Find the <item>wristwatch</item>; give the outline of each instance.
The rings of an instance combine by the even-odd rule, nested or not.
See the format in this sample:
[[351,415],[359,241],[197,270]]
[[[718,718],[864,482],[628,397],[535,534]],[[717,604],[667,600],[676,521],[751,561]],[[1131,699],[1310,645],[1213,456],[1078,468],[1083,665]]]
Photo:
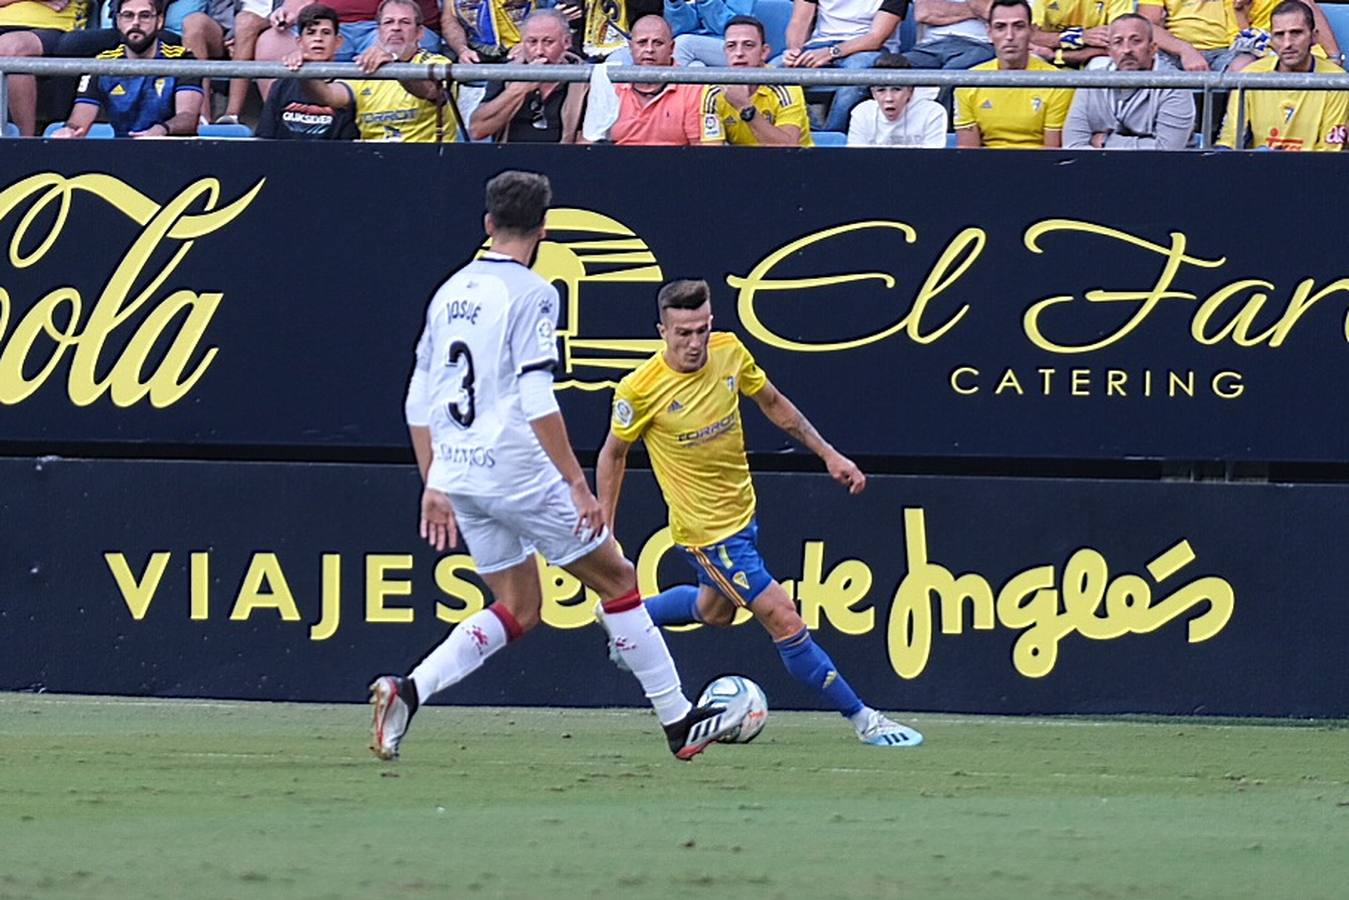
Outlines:
[[829,56],[833,60],[837,60],[841,55],[838,45],[831,45],[828,49]]
[[751,104],[740,110],[739,115],[740,119],[746,123],[752,122],[757,113],[756,107]]

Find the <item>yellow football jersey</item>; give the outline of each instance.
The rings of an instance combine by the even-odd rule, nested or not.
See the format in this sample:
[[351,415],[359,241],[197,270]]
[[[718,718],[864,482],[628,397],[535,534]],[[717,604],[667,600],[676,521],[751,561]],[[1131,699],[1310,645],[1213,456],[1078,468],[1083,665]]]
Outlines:
[[[1043,147],[1045,131],[1062,131],[1074,92],[1067,88],[976,88],[956,88],[956,129],[978,125],[985,148],[1024,148]],[[1027,71],[1058,71],[1053,65],[1032,54],[1027,65]],[[997,59],[973,67],[972,71],[998,69]]]
[[1086,29],[1107,25],[1121,15],[1134,12],[1134,0],[1032,0],[1033,24],[1043,31],[1055,33],[1061,32],[1070,27],[1080,27]]
[[1232,0],[1139,0],[1140,14],[1145,6],[1162,7],[1165,11],[1165,27],[1168,32],[1199,50],[1211,50],[1229,47],[1237,34],[1238,28]]
[[[800,132],[799,147],[813,147],[807,107],[802,88],[794,85],[760,86],[750,99],[758,114],[775,126],[796,126]],[[728,144],[756,146],[760,143],[750,124],[743,121],[739,110],[728,101],[722,88],[716,85],[705,92],[702,111],[706,120],[718,122]]]
[[87,0],[72,0],[63,8],[58,11],[47,4],[36,0],[20,0],[0,7],[0,28],[50,29],[65,32],[84,29],[87,23],[89,5]]
[[[448,109],[409,94],[397,80],[354,80],[343,82],[352,93],[355,105],[355,121],[362,141],[436,142],[438,131],[444,131],[440,141],[447,143],[456,141],[458,132],[453,113]],[[450,63],[448,58],[421,49],[408,61],[415,64]]]
[[669,508],[669,520],[674,541],[682,546],[701,547],[711,546],[745,528],[754,516],[756,500],[748,466],[739,407],[740,395],[751,396],[761,391],[768,379],[739,339],[730,332],[715,332],[710,336],[707,363],[695,373],[677,373],[659,353],[621,380],[615,392],[611,428],[614,435],[625,442],[645,441],[650,461]]
[[[1340,151],[1344,145],[1349,124],[1349,95],[1339,91],[1251,90],[1245,92],[1246,123],[1253,137],[1252,146],[1283,150]],[[1232,91],[1218,146],[1236,147],[1237,91]],[[1277,56],[1268,56],[1254,62],[1243,72],[1273,72],[1278,62]],[[1326,59],[1313,56],[1313,72],[1343,74],[1342,68]]]

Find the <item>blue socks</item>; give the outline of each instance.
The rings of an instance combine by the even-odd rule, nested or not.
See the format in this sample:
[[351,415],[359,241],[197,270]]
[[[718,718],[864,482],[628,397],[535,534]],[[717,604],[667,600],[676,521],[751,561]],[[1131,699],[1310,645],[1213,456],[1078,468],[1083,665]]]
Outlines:
[[801,631],[775,644],[786,668],[798,681],[816,690],[844,717],[852,717],[866,707],[842,676],[838,673],[832,660],[827,653],[816,645],[808,629],[803,627]]
[[[803,628],[800,632],[775,644],[786,670],[797,680],[820,693],[830,705],[845,717],[852,717],[867,708],[840,674],[830,656],[814,642],[808,628]],[[680,585],[669,589],[646,600],[644,604],[654,624],[658,626],[673,626],[686,625],[700,622],[697,611],[698,588],[694,585]]]
[[691,624],[699,622],[696,605],[699,589],[694,585],[681,585],[669,589],[646,600],[644,604],[654,624],[658,626]]

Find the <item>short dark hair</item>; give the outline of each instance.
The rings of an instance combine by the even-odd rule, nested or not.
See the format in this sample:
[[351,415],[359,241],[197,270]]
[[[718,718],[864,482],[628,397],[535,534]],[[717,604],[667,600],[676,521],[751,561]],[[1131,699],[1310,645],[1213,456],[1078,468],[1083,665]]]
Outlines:
[[1316,27],[1314,15],[1310,7],[1299,0],[1282,0],[1274,9],[1271,14],[1271,23],[1274,16],[1296,13],[1300,13],[1304,18],[1308,31],[1314,31]]
[[[153,0],[153,6],[157,15],[164,15],[170,0]],[[111,11],[114,18],[120,11],[123,0],[113,0]]]
[[666,309],[697,309],[711,300],[710,287],[707,281],[699,279],[679,279],[668,282],[661,287],[657,295],[658,312],[662,317]]
[[492,218],[497,228],[518,234],[528,234],[543,226],[552,199],[550,183],[547,176],[537,173],[514,170],[507,170],[490,179],[486,186],[486,200],[487,212]]
[[331,7],[321,3],[312,3],[302,9],[297,18],[296,23],[297,30],[301,35],[311,25],[317,22],[326,21],[331,23],[335,33],[339,31],[340,23],[338,13]]
[[397,4],[407,6],[414,10],[414,20],[417,25],[424,25],[424,17],[422,9],[417,0],[381,0],[376,11],[375,21],[378,23],[382,17],[384,11],[387,6]]
[[989,10],[988,17],[988,21],[992,22],[993,12],[997,9],[1001,8],[1020,7],[1025,11],[1028,22],[1033,20],[1033,14],[1028,0],[992,0]]
[[737,15],[728,20],[723,31],[723,35],[732,26],[736,25],[754,27],[758,31],[761,43],[766,41],[766,34],[764,26],[761,20],[751,15]]
[[912,64],[906,57],[900,54],[887,51],[881,53],[872,65],[873,69],[907,70],[913,68]]

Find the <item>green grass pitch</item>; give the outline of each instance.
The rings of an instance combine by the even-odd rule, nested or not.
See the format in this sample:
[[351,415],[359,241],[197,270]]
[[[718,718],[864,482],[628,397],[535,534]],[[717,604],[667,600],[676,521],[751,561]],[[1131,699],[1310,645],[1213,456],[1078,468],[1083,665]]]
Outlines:
[[398,763],[379,763],[366,750],[368,710],[361,706],[138,700],[0,694],[0,898],[539,897],[947,898],[1340,898],[1349,896],[1349,731],[1343,723],[1315,724],[904,716],[926,734],[927,745],[906,751],[864,747],[837,716],[774,712],[761,739],[748,746],[716,746],[688,765],[670,759],[652,715],[639,711],[427,707],[418,715]]

